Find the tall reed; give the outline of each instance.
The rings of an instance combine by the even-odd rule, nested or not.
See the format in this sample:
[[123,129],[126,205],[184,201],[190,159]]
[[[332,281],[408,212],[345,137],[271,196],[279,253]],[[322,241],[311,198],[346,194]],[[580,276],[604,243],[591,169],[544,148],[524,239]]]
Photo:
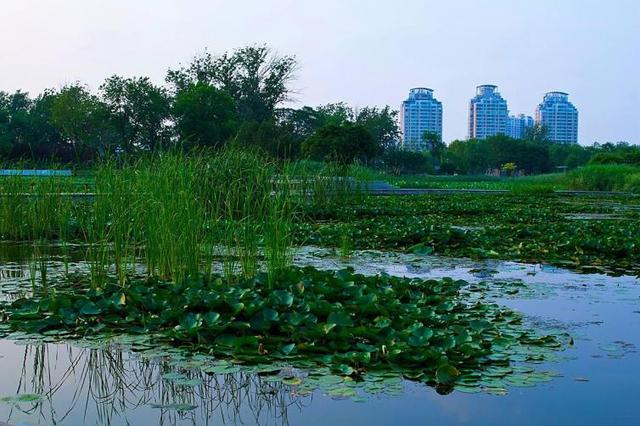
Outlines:
[[[304,195],[293,184],[294,179],[282,171],[277,163],[258,153],[232,147],[219,151],[186,154],[180,151],[149,154],[136,159],[117,159],[105,161],[94,169],[95,191],[91,196],[75,197],[70,195],[74,190],[72,180],[58,178],[35,178],[9,177],[0,181],[3,201],[0,205],[0,231],[3,239],[40,241],[44,244],[59,240],[63,245],[63,252],[68,254],[68,244],[75,239],[85,243],[92,287],[100,288],[112,273],[125,286],[139,259],[143,259],[147,274],[170,280],[182,281],[191,276],[211,273],[213,264],[219,257],[223,259],[223,270],[231,282],[238,272],[245,276],[254,276],[263,264],[271,277],[292,261],[292,245],[291,230]],[[328,197],[336,197],[339,191],[334,184],[328,192]],[[316,184],[321,185],[328,179],[316,179]]]

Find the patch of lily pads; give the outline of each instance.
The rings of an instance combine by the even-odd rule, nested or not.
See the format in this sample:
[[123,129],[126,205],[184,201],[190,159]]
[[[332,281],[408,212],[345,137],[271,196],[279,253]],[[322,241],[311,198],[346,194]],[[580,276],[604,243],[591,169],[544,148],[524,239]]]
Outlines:
[[443,394],[453,391],[504,394],[510,386],[529,386],[551,380],[555,373],[539,371],[537,365],[552,359],[554,354],[566,347],[568,335],[542,335],[524,325],[521,314],[498,305],[464,298],[466,282],[452,279],[428,280],[354,274],[353,270],[323,271],[307,267],[285,269],[273,280],[263,273],[251,279],[239,278],[232,281],[219,276],[201,277],[180,283],[167,282],[156,279],[134,280],[124,287],[114,283],[97,290],[78,290],[85,287],[75,285],[67,290],[60,286],[45,295],[6,302],[0,307],[0,335],[28,343],[40,339],[44,341],[75,340],[77,345],[91,349],[112,345],[122,346],[144,358],[167,358],[173,369],[164,373],[161,379],[175,386],[198,387],[203,380],[188,373],[195,370],[211,376],[245,372],[257,374],[266,382],[280,382],[302,396],[319,390],[333,398],[347,398],[357,402],[371,394],[397,395],[403,391],[403,380],[425,383]]
[[[329,247],[341,247],[344,240],[349,241],[351,249],[376,249],[401,250],[420,255],[434,254],[458,258],[515,260],[530,263],[545,263],[586,273],[599,273],[611,275],[640,275],[640,222],[636,211],[619,212],[614,210],[603,200],[592,204],[588,198],[574,199],[575,204],[568,205],[563,197],[542,197],[538,195],[509,195],[490,197],[473,194],[459,194],[406,197],[367,197],[352,202],[338,203],[321,208],[311,207],[306,212],[307,221],[297,225],[295,235],[300,243]],[[589,221],[568,219],[566,215],[588,215],[594,219]],[[612,213],[624,220],[610,220]],[[633,200],[619,200],[627,206]]]

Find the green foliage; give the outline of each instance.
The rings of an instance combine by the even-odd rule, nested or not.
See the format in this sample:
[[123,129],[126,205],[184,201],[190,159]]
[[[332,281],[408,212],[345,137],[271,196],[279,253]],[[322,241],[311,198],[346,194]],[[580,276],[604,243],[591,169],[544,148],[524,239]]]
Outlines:
[[570,189],[566,180],[564,174],[556,173],[558,174],[551,174],[528,176],[519,176],[511,178],[486,175],[462,175],[444,176],[440,175],[436,176],[423,175],[417,176],[387,177],[391,183],[400,187],[407,188],[444,189],[466,189],[495,190],[526,191],[530,188],[545,189],[547,193],[555,190]]
[[355,122],[355,112],[349,105],[343,102],[338,103],[331,103],[319,106],[316,109],[317,118],[316,125],[316,129],[329,125],[334,125],[339,126]]
[[606,152],[602,152],[595,155],[590,159],[589,164],[625,164],[637,166],[640,166],[640,149],[635,150],[622,151]]
[[19,91],[11,95],[0,92],[0,157],[18,159],[50,157],[68,161],[72,158],[65,146],[59,131],[51,122],[51,111],[52,105],[55,100],[55,93],[47,90],[35,99],[29,99],[26,93]]
[[634,178],[633,177],[640,169],[634,166],[617,164],[595,164],[576,169],[567,175],[567,180],[571,188],[580,190],[601,191],[623,191],[626,189],[627,181]]
[[73,179],[8,177],[0,179],[0,235],[5,239],[36,241],[85,242],[87,249],[86,258],[90,265],[93,287],[102,287],[113,268],[121,284],[125,284],[136,257],[143,257],[148,275],[179,280],[189,275],[211,272],[212,258],[223,255],[225,259],[225,270],[230,276],[240,271],[253,276],[257,270],[258,252],[262,248],[270,273],[290,262],[290,224],[296,211],[287,176],[275,181],[276,165],[262,155],[235,149],[227,149],[194,155],[179,153],[151,153],[144,157],[127,161],[101,163],[95,170],[95,185],[91,194],[70,196],[75,190]]
[[552,143],[547,144],[551,163],[554,168],[561,167],[567,167],[569,170],[586,164],[593,155],[593,150],[576,144],[565,144]]
[[301,142],[293,133],[288,123],[279,123],[273,120],[269,120],[261,122],[244,122],[240,127],[237,134],[234,139],[235,143],[246,148],[257,148],[270,155],[272,158],[285,159],[297,158],[300,154]]
[[[219,356],[230,356],[246,362],[257,363],[285,359],[293,364],[324,365],[341,374],[357,377],[364,373],[393,372],[439,387],[449,387],[464,379],[468,386],[479,386],[483,372],[499,378],[510,373],[509,360],[513,354],[525,360],[534,349],[537,361],[563,347],[559,337],[539,335],[523,326],[521,315],[497,305],[481,303],[466,304],[460,292],[468,286],[467,282],[450,280],[426,280],[354,274],[352,270],[327,272],[308,267],[281,269],[272,282],[264,273],[252,278],[237,278],[230,286],[227,280],[215,275],[204,279],[196,277],[176,283],[154,279],[133,281],[124,289],[114,284],[105,285],[100,291],[58,288],[57,292],[37,298],[19,299],[2,305],[1,310],[11,329],[34,333],[66,332],[80,336],[102,331],[153,335],[157,345],[167,342]],[[193,382],[178,373],[167,373],[162,379],[191,386]],[[326,383],[341,383],[344,378],[324,374]],[[227,372],[230,366],[221,364],[213,371]]]
[[[309,244],[340,248],[343,239],[347,238],[353,249],[379,249],[404,250],[455,257],[467,257],[479,259],[496,258],[536,263],[545,262],[564,267],[617,274],[640,274],[640,222],[636,208],[637,200],[626,197],[596,201],[592,198],[572,198],[568,203],[566,198],[535,191],[525,191],[518,194],[491,195],[459,194],[404,197],[369,197],[350,203],[345,201],[341,205],[327,204],[322,208],[316,206],[308,212],[308,222],[297,227],[296,238]],[[621,213],[618,202],[627,207]]]
[[355,110],[344,102],[322,105],[315,108],[306,106],[298,110],[282,110],[279,115],[282,122],[288,126],[296,139],[300,141],[308,138],[315,132],[327,126],[346,126],[353,125],[362,126],[371,136],[376,144],[384,150],[394,148],[398,143],[400,132],[397,121],[398,112],[387,106],[382,108],[374,107],[365,107]]
[[320,161],[337,161],[349,164],[358,161],[365,163],[380,153],[381,148],[374,140],[369,132],[363,126],[357,125],[345,124],[343,125],[328,125],[319,129],[310,137],[303,142],[302,147],[302,152],[305,157]]
[[177,132],[183,145],[189,147],[221,147],[234,135],[237,129],[237,117],[233,99],[226,93],[210,85],[203,83],[197,83],[182,90],[176,96],[173,107],[173,114],[175,118]]
[[355,124],[362,126],[370,133],[377,146],[380,146],[382,150],[392,149],[397,146],[400,136],[400,130],[398,126],[398,111],[392,110],[387,106],[382,108],[366,106],[357,110],[355,117]]
[[541,144],[549,141],[548,137],[549,133],[548,129],[543,125],[539,123],[535,123],[532,127],[527,127],[524,132],[524,136],[523,139],[530,142]]
[[135,78],[125,78],[115,75],[106,80],[100,87],[101,97],[108,110],[109,120],[116,132],[118,139],[118,147],[131,154],[136,148],[155,150],[168,142],[168,131],[166,123],[169,119],[170,101],[165,89],[154,85],[147,77]]
[[625,180],[625,185],[624,190],[630,192],[637,194],[640,194],[640,172],[636,172],[627,176]]
[[415,152],[394,148],[385,151],[381,159],[385,171],[394,175],[412,174],[429,173],[433,172],[431,157],[429,153]]
[[508,176],[513,176],[516,171],[518,167],[515,163],[511,162],[510,162],[502,165],[501,164],[500,170]]
[[179,92],[198,83],[213,86],[225,92],[234,99],[239,118],[244,121],[255,121],[259,122],[271,119],[277,106],[288,98],[290,90],[288,85],[294,76],[296,68],[296,59],[292,56],[279,56],[275,54],[266,46],[249,46],[215,57],[208,52],[194,58],[188,66],[177,70],[169,70],[167,77],[167,82],[173,85],[174,89]]
[[27,241],[44,240],[52,237],[67,240],[77,229],[72,218],[74,211],[78,211],[72,199],[67,194],[77,190],[74,184],[69,178],[8,176],[0,178],[0,237],[4,240],[20,240]]
[[455,165],[458,173],[483,173],[489,169],[499,169],[504,163],[515,163],[527,174],[547,172],[551,170],[551,166],[548,149],[543,145],[522,140],[512,139],[506,136],[499,135],[481,140],[454,141],[449,145],[446,155],[446,161]]
[[51,122],[59,130],[65,141],[73,147],[74,153],[78,161],[94,157],[96,152],[109,152],[113,139],[113,133],[108,121],[108,108],[96,96],[89,93],[87,89],[77,84],[64,87],[56,96],[51,108]]
[[425,147],[431,154],[436,161],[438,165],[442,162],[443,157],[446,147],[446,146],[442,140],[441,135],[435,132],[425,131],[422,137]]

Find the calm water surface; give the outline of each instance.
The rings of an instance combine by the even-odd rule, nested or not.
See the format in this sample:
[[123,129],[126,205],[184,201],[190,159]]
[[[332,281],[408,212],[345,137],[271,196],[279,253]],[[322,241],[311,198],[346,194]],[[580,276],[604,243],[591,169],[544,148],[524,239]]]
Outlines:
[[[350,266],[365,274],[385,272],[393,275],[429,278],[449,276],[487,284],[486,298],[522,312],[532,327],[568,331],[574,338],[574,346],[561,353],[560,360],[544,366],[558,372],[560,377],[532,388],[510,388],[507,396],[455,392],[439,396],[432,388],[406,381],[401,396],[370,395],[365,402],[333,399],[318,391],[306,396],[297,395],[295,387],[265,381],[258,375],[241,372],[224,376],[193,372],[204,383],[194,387],[175,386],[160,377],[175,368],[171,361],[146,359],[117,345],[104,349],[87,348],[61,343],[33,343],[29,341],[0,340],[0,397],[31,393],[45,396],[41,402],[0,403],[0,423],[32,425],[143,425],[170,424],[357,425],[432,424],[437,425],[640,425],[637,390],[640,384],[640,282],[635,278],[573,273],[555,268],[504,262],[480,262],[375,252],[355,252],[350,259],[342,259],[327,250],[305,248],[297,254],[296,263],[332,269]],[[11,260],[0,256],[0,297],[7,298],[30,282],[28,265],[17,256]],[[51,274],[62,271],[64,266],[52,255]],[[181,412],[173,404],[187,404],[192,410]],[[80,271],[87,266],[75,261],[69,267]],[[514,283],[522,283],[517,293],[510,291]]]

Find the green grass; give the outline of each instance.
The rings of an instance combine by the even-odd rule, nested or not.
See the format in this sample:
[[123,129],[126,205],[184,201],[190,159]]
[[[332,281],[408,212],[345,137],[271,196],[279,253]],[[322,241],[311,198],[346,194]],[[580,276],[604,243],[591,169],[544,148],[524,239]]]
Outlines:
[[124,286],[138,258],[143,257],[148,275],[179,281],[202,272],[211,273],[214,259],[222,256],[228,276],[235,275],[239,269],[247,277],[257,273],[259,257],[265,256],[268,270],[273,271],[289,265],[291,249],[290,224],[298,210],[294,204],[304,199],[292,196],[287,176],[275,180],[279,165],[257,154],[233,149],[218,152],[187,155],[178,152],[155,154],[129,161],[107,161],[97,166],[93,172],[94,186],[92,198],[78,198],[67,195],[75,183],[69,179],[9,177],[0,181],[0,191],[3,197],[0,207],[0,234],[3,240],[50,242],[84,242],[87,248],[86,257],[91,266],[92,286],[99,287],[105,283],[109,274],[115,273]]
[[[226,276],[254,277],[263,264],[271,276],[291,263],[293,245],[307,243],[340,247],[344,257],[359,248],[404,249],[426,243],[435,253],[453,256],[489,257],[585,266],[627,267],[640,260],[636,212],[625,212],[625,221],[569,221],[560,214],[590,211],[619,214],[610,208],[595,208],[590,201],[578,206],[551,194],[555,189],[636,190],[640,184],[638,169],[630,166],[604,165],[583,167],[570,173],[514,178],[459,176],[413,176],[389,179],[400,186],[446,188],[509,189],[511,195],[495,197],[483,195],[432,197],[366,197],[353,174],[361,173],[368,180],[364,168],[306,162],[282,165],[268,160],[258,154],[233,149],[190,156],[178,152],[147,156],[129,161],[107,161],[93,169],[93,198],[66,196],[76,184],[72,179],[8,177],[0,180],[0,232],[3,240],[32,241],[35,253],[42,252],[37,248],[54,242],[60,243],[68,260],[68,245],[75,242],[84,242],[94,288],[103,286],[113,274],[124,286],[141,258],[149,275],[177,282],[202,273],[212,274],[216,263],[221,264]],[[31,265],[45,288],[47,279],[46,266],[36,254]],[[482,228],[476,231],[456,231],[459,226]]]
[[640,167],[616,164],[598,165],[595,164],[582,167],[572,171],[567,175],[566,180],[569,186],[573,189],[596,191],[628,191],[640,193],[640,185],[637,184],[640,180]]
[[446,189],[478,189],[489,190],[534,191],[550,191],[564,189],[569,189],[564,180],[564,175],[560,174],[543,175],[519,177],[497,177],[484,175],[468,176],[434,176],[430,175],[418,176],[389,177],[388,181],[400,187],[407,188]]

